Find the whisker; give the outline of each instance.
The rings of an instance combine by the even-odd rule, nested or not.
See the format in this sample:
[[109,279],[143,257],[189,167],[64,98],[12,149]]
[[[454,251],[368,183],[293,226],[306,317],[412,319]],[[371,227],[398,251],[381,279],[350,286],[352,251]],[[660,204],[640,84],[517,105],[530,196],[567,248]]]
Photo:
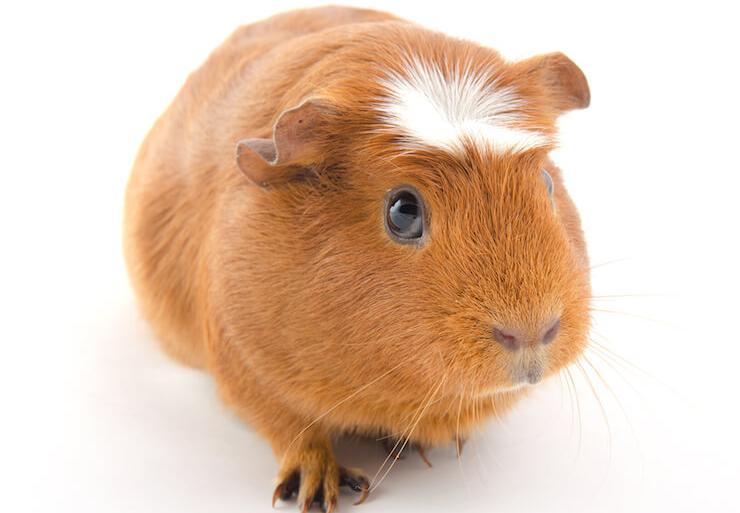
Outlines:
[[588,358],[584,354],[584,359],[586,362],[593,370],[615,400],[619,407],[629,428],[642,462],[642,470],[644,475],[645,457],[635,428],[629,417],[626,409],[621,401],[598,370]]
[[[444,374],[440,380],[439,384],[436,387],[429,400],[420,413],[409,431],[404,443],[399,450],[400,455],[408,443],[413,432],[429,406],[431,401],[439,390],[446,379],[446,374]],[[396,461],[395,459],[379,480],[375,484],[375,476],[373,479],[373,484],[370,485],[369,494],[378,487],[392,469]]]
[[456,437],[455,441],[456,449],[456,456],[461,476],[469,497],[472,498],[473,494],[462,463],[462,450],[460,436],[460,421],[463,403],[463,399],[465,398],[465,388],[463,385],[463,389],[460,395],[458,406],[456,425]]
[[586,349],[598,352],[601,357],[607,359],[620,369],[631,373],[642,374],[647,374],[638,367],[616,353],[590,336],[588,339],[589,343],[586,347]]
[[460,396],[456,420],[456,441],[455,439],[457,458],[462,471],[461,455],[460,438],[460,420],[461,416],[463,399],[465,391],[465,387],[463,386],[462,394],[461,392]]
[[[588,337],[592,347],[599,350],[613,359],[617,363],[622,366],[627,370],[641,374],[646,377],[655,378],[650,373],[617,353],[606,345],[596,340],[592,337]],[[609,340],[599,333],[592,329],[592,335],[598,336],[607,341]]]
[[565,384],[566,389],[568,394],[570,415],[570,434],[572,435],[575,430],[576,419],[575,408],[575,401],[573,397],[573,393],[570,382],[565,375],[565,368],[560,374],[561,379]]
[[[592,381],[580,361],[576,361],[576,365],[584,376],[591,391],[598,405],[602,415],[602,417],[607,428],[608,438],[608,444],[609,466],[611,466],[612,458],[612,431],[604,405],[597,393]],[[588,360],[586,356],[582,354],[582,358],[595,370],[592,364]]]
[[603,376],[589,359],[584,354],[583,356],[584,360],[591,368],[614,399],[617,404],[622,412],[624,417],[628,424],[636,441],[637,441],[636,432],[633,425],[628,416],[627,411],[619,398],[608,383]]
[[571,372],[569,368],[565,368],[566,374],[573,388],[573,396],[575,400],[578,422],[578,437],[577,458],[579,458],[581,454],[582,442],[582,418],[581,413],[580,402],[578,396],[576,385]]
[[[396,450],[408,431],[405,429],[399,432],[392,432],[376,440],[381,441],[390,438],[396,438],[396,442],[383,462],[373,478],[373,480],[376,478],[390,458],[391,456],[395,455],[397,460],[400,455],[403,448],[396,453]],[[431,388],[424,397],[411,417],[410,424],[412,424],[416,418],[423,403],[425,402],[431,391]],[[444,378],[449,370],[445,363],[440,350],[437,352],[445,372]],[[452,362],[449,363],[451,365],[455,362],[460,351],[459,346],[458,349],[453,356]],[[434,405],[444,399],[440,398],[438,399],[434,399],[428,406]],[[449,410],[450,406],[448,406],[448,412]]]
[[349,400],[356,396],[394,371],[403,365],[406,361],[402,361],[382,374],[364,385],[337,403],[319,416],[301,430],[293,439],[286,450],[289,450],[292,446],[306,431],[337,408]]
[[596,356],[597,356],[607,365],[613,370],[615,374],[637,394],[640,394],[639,390],[626,378],[617,366],[619,361],[611,360],[611,357],[606,353],[598,352],[603,350],[597,346],[593,345],[586,348],[591,351]]
[[[387,439],[392,438],[404,437],[407,431],[405,428],[404,430],[397,432],[391,432],[381,437],[375,438],[375,441],[382,441]],[[432,406],[444,400],[444,397],[439,398],[435,399],[431,402],[429,406]],[[418,410],[418,406],[416,411],[412,416],[412,422],[416,417],[416,413]],[[428,396],[428,392],[422,401],[422,404]]]
[[667,297],[672,297],[678,295],[675,293],[645,293],[643,294],[624,294],[602,295],[592,295],[585,298],[588,299],[610,299],[633,298],[644,298]]
[[614,310],[590,307],[591,312],[595,312],[608,313],[622,315],[636,318],[670,327],[674,326],[669,322],[649,317],[639,314]]
[[617,263],[625,262],[630,260],[630,258],[626,257],[624,258],[616,259],[599,263],[591,266],[587,269],[592,270],[593,270],[598,268]]
[[475,453],[479,468],[485,476],[489,475],[488,469],[486,467],[480,454],[481,452],[479,444],[477,437],[471,437],[471,444],[474,450],[473,452]]
[[[623,357],[605,345],[589,337],[590,344],[588,348],[594,350],[593,354],[597,355],[615,371],[623,381],[625,381],[638,396],[643,397],[640,391],[628,380],[623,376],[615,366],[618,365],[625,370],[641,376],[648,379],[669,391],[676,397],[686,401],[685,396],[674,387],[654,375],[646,370]],[[608,343],[613,344],[608,338],[595,330],[591,329],[592,334],[598,336]]]
[[377,442],[380,442],[387,439],[393,438],[396,435],[392,434],[388,434],[388,435],[383,436],[373,439]]
[[[629,371],[649,379],[670,392],[677,397],[684,398],[684,395],[677,390],[672,386],[646,370],[630,361],[609,348],[604,344],[600,343],[592,338],[589,338],[591,344],[588,346],[593,349],[597,349],[604,353],[599,355],[604,359],[607,357],[611,358],[614,363],[620,365]],[[605,341],[613,345],[607,337],[592,329],[592,334],[601,337]],[[628,380],[627,382],[636,393],[641,396],[640,391],[635,388]],[[621,379],[626,379],[620,375]]]
[[[391,449],[371,480],[371,483],[374,483],[380,473],[381,473],[385,466],[391,458],[398,459],[403,449],[403,446],[397,453],[396,451],[408,430],[404,430],[397,438],[397,441]],[[424,403],[431,394],[432,390],[431,387],[419,404],[412,417],[409,424],[413,424],[420,412]]]
[[[393,435],[398,439],[376,472],[371,481],[371,487],[390,459],[394,456],[394,459],[386,473],[383,477],[387,474],[400,456],[416,424],[423,414],[423,410],[429,405],[425,405],[423,409],[422,406],[428,400],[426,398],[433,399],[434,395],[431,388],[426,394],[415,411],[409,423],[412,427],[409,429]],[[402,446],[398,449],[399,445],[408,431],[408,436]],[[438,352],[443,368],[446,368],[442,355]],[[439,385],[441,385],[446,377],[446,371],[443,375]],[[459,348],[452,359],[455,360],[459,352]],[[376,487],[371,488],[375,489]]]

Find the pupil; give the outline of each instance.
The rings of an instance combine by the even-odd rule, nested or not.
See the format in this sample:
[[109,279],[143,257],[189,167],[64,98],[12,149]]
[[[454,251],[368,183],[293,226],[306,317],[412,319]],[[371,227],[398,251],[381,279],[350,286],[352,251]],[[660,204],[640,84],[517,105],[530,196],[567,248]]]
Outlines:
[[416,217],[417,213],[417,205],[413,203],[405,203],[401,199],[401,204],[399,208],[400,213],[406,215]]
[[390,217],[393,224],[400,232],[407,232],[413,225],[418,213],[418,207],[413,197],[409,195],[405,195],[398,198],[391,207],[390,212]]

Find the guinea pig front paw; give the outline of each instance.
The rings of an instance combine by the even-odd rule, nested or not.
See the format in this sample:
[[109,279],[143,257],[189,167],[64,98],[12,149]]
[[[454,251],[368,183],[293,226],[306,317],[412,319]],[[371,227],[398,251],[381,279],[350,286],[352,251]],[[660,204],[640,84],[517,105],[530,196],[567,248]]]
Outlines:
[[338,466],[329,447],[313,447],[289,453],[284,456],[278,476],[278,484],[274,491],[272,500],[273,508],[278,498],[284,501],[289,500],[293,495],[297,495],[297,501],[302,513],[306,513],[315,502],[327,513],[331,513],[336,508],[340,487],[345,486],[360,494],[359,498],[355,504],[360,504],[365,500],[369,492],[369,481],[365,474],[359,469],[347,468]]

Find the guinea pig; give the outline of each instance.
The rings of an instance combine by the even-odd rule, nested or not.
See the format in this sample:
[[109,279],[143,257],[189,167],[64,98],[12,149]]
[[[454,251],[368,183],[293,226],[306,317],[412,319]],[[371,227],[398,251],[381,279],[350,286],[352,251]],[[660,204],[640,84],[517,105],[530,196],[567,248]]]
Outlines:
[[209,371],[226,403],[270,443],[280,464],[272,503],[295,496],[303,512],[316,502],[328,512],[336,508],[340,486],[348,486],[366,498],[371,482],[362,470],[338,464],[331,441],[345,435],[395,440],[396,453],[405,446],[423,449],[460,443],[490,417],[502,415],[534,385],[573,362],[585,348],[590,319],[589,265],[578,214],[548,153],[556,146],[556,120],[565,111],[587,107],[591,96],[583,72],[559,52],[510,63],[492,49],[437,33],[382,12],[331,7],[288,12],[238,29],[192,75],[146,137],[136,159],[126,192],[124,237],[127,266],[140,308],[166,351],[182,363]]

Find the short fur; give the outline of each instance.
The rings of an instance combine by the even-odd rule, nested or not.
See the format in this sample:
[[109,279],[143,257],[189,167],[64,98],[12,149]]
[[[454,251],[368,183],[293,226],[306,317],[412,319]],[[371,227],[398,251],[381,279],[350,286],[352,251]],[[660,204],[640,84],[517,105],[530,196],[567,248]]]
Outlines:
[[[584,348],[589,321],[589,271],[579,218],[558,170],[546,156],[553,144],[502,153],[467,139],[462,153],[417,143],[382,117],[381,105],[389,96],[383,85],[410,55],[432,62],[446,73],[461,62],[521,96],[516,125],[554,138],[556,117],[566,110],[588,105],[588,88],[579,69],[559,53],[509,64],[491,49],[443,36],[381,12],[331,7],[292,12],[239,28],[189,79],[143,143],[128,184],[125,215],[125,252],[131,279],[143,311],[168,353],[183,363],[209,370],[228,404],[270,441],[280,461],[279,483],[300,473],[299,502],[310,505],[319,489],[327,508],[334,508],[341,473],[332,453],[331,438],[342,435],[409,437],[410,443],[427,448],[461,440],[488,417],[501,415],[526,393],[516,377],[535,358],[549,377],[574,360]],[[235,146],[244,137],[271,138],[278,117],[308,99],[322,105],[322,118],[296,162],[236,163]],[[385,233],[383,203],[387,191],[405,183],[421,192],[428,211],[428,238],[421,246],[395,244]],[[492,339],[492,326],[513,326],[532,336],[552,316],[561,316],[560,332],[552,344],[513,353]],[[544,167],[553,176],[555,210],[540,175]],[[254,172],[269,178],[262,187],[245,178]],[[269,183],[272,170],[286,179]]]
[[471,139],[478,144],[486,145],[498,152],[523,151],[550,144],[549,138],[535,131],[514,128],[525,120],[518,114],[524,103],[512,86],[502,87],[490,78],[491,72],[481,75],[471,70],[472,63],[466,62],[446,70],[434,63],[425,62],[414,55],[402,64],[402,73],[395,73],[383,84],[388,93],[388,98],[381,104],[382,120],[400,128],[404,135],[420,144],[432,145],[454,151],[464,151],[464,139]]

